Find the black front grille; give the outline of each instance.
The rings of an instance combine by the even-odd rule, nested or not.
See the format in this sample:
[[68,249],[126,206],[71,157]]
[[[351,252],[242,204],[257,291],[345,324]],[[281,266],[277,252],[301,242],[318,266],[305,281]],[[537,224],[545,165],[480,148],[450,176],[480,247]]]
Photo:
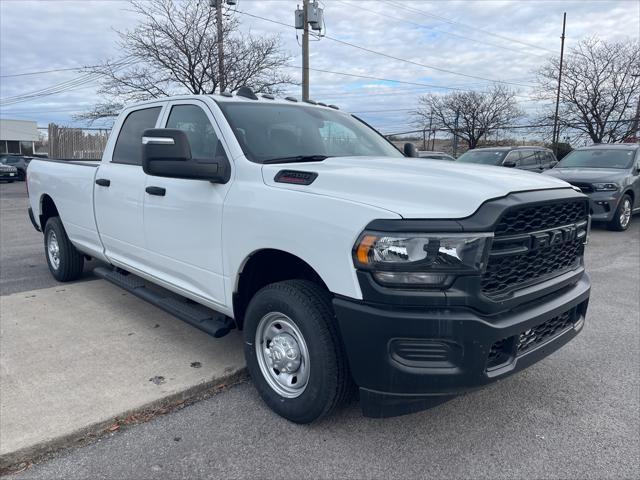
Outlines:
[[553,228],[572,224],[587,218],[587,202],[580,200],[576,201],[566,201],[534,206],[529,206],[513,208],[507,211],[502,217],[496,226],[495,231],[495,236],[501,236],[512,235],[535,232],[541,230]]
[[532,283],[537,280],[546,278],[555,273],[559,273],[577,266],[583,249],[582,240],[576,240],[569,244],[561,244],[542,250],[534,250],[522,255],[513,255],[491,258],[487,265],[487,269],[481,280],[482,291],[488,296],[495,296]]
[[[586,232],[588,205],[585,200],[574,200],[540,205],[516,207],[509,210],[502,216],[495,229],[494,247],[490,255],[486,270],[481,279],[481,289],[486,296],[493,298],[505,295],[517,289],[543,281],[575,268],[580,264]],[[577,225],[581,226],[577,229],[582,235],[565,238],[564,232],[560,242],[539,245],[535,244],[535,237],[542,234],[543,238],[549,231],[557,228]]]
[[518,339],[517,348],[517,354],[520,355],[528,351],[533,349],[560,334],[569,328],[573,326],[576,320],[576,309],[574,308],[543,323],[520,334]]

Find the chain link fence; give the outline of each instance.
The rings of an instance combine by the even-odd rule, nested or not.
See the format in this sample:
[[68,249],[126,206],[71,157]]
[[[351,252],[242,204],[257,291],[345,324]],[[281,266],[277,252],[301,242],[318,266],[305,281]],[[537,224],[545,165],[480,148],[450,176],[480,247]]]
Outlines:
[[102,155],[107,143],[110,131],[109,129],[94,129],[62,127],[52,123],[48,125],[48,154],[49,158],[60,159],[101,159]]

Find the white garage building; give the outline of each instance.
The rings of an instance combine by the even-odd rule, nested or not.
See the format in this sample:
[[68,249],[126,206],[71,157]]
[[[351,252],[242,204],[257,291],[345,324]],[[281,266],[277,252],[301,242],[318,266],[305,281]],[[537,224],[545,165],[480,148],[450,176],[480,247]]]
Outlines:
[[33,155],[35,142],[39,140],[39,134],[37,126],[37,122],[33,121],[18,120],[0,119],[0,154],[5,153],[12,153],[28,155]]

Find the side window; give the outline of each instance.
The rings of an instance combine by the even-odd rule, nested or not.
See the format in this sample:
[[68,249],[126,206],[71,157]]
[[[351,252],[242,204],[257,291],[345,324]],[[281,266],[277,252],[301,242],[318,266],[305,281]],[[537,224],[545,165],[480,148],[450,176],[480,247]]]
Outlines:
[[213,127],[207,116],[201,107],[194,105],[177,105],[172,107],[169,117],[167,121],[166,128],[171,128],[183,130],[186,134],[191,148],[192,158],[202,160],[213,160],[219,155],[224,155],[224,152]]
[[114,163],[118,163],[136,165],[141,165],[142,155],[142,146],[141,141],[144,130],[154,128],[161,109],[161,107],[154,107],[145,109],[133,111],[126,118],[120,130],[114,150],[112,161]]
[[513,150],[508,153],[503,162],[504,164],[504,161],[511,161],[515,162],[515,163],[518,167],[520,163],[520,152],[516,150]]
[[536,151],[532,150],[525,150],[521,151],[521,155],[522,153],[521,165],[522,167],[526,167],[537,166],[538,162],[536,154]]

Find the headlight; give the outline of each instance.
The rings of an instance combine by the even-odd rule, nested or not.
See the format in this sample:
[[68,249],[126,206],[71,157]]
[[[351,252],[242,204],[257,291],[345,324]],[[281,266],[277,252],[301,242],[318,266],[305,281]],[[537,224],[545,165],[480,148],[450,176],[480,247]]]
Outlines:
[[492,233],[459,234],[455,233],[431,234],[412,233],[408,234],[391,234],[375,232],[364,232],[357,241],[353,251],[354,264],[357,268],[372,271],[374,277],[379,283],[389,285],[440,288],[449,286],[458,274],[478,274],[483,272],[486,266]]
[[617,191],[619,187],[616,183],[594,183],[593,186],[595,191]]

